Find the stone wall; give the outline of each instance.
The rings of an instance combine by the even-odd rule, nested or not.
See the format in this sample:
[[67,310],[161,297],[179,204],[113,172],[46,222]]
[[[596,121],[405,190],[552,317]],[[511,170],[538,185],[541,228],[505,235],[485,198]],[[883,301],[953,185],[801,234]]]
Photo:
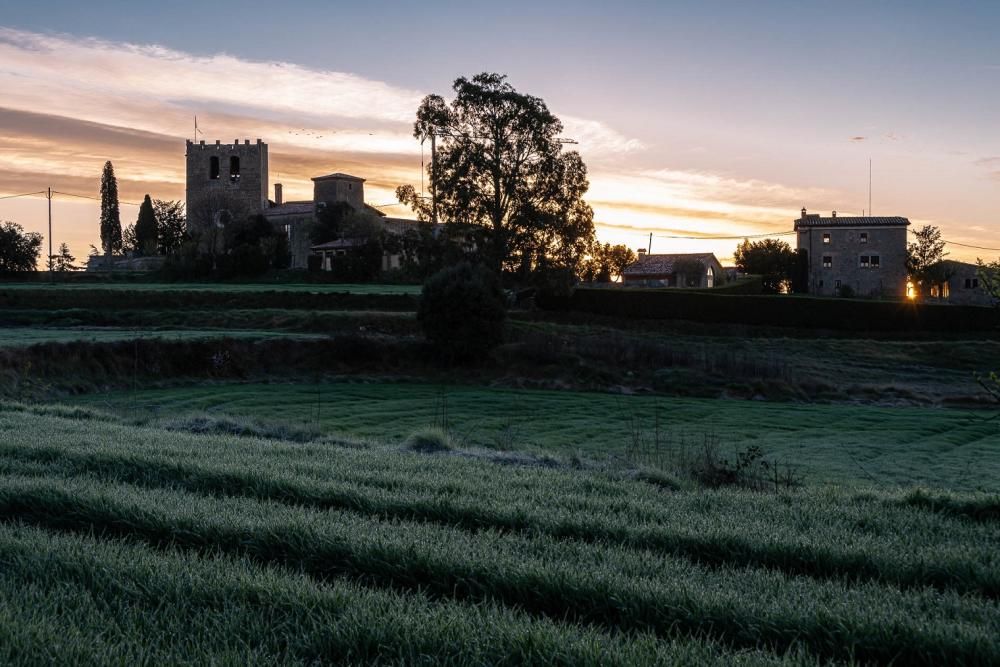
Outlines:
[[[189,211],[196,202],[211,199],[222,201],[231,200],[238,203],[240,212],[253,215],[262,213],[268,207],[268,146],[259,139],[253,144],[248,138],[243,143],[223,144],[217,140],[214,144],[187,142],[186,196]],[[237,165],[238,160],[238,174],[234,169]]]
[[[846,285],[857,297],[904,298],[906,293],[906,225],[892,226],[813,226],[802,228],[797,232],[798,248],[808,252],[808,270],[809,292],[816,295],[837,296]],[[828,233],[829,241],[824,243],[824,236]],[[823,258],[829,258],[828,266]]]

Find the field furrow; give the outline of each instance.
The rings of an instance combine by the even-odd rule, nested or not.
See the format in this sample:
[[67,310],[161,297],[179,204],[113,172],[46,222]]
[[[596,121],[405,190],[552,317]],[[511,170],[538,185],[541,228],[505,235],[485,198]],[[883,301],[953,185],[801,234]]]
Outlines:
[[707,568],[646,550],[604,544],[482,531],[474,533],[431,524],[380,520],[345,512],[324,512],[241,498],[207,498],[189,493],[78,480],[47,480],[8,478],[0,489],[0,517],[53,529],[127,538],[164,548],[186,548],[198,553],[223,553],[306,572],[321,580],[344,577],[374,585],[426,592],[440,599],[498,602],[534,614],[628,631],[652,631],[665,638],[698,633],[735,648],[767,648],[781,652],[805,646],[816,656],[889,664],[991,664],[1000,659],[1000,610],[995,603],[932,589],[905,591],[884,584],[820,581],[752,568]]

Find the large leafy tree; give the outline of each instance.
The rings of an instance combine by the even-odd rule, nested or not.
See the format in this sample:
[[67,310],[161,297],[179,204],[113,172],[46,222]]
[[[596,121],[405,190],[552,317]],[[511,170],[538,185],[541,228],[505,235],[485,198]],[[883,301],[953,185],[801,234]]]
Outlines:
[[614,277],[621,277],[627,267],[636,261],[637,257],[632,249],[623,244],[613,245],[606,243],[602,245],[595,243],[590,252],[590,257],[583,265],[580,272],[581,277],[588,282],[611,282]]
[[906,264],[910,279],[918,283],[928,280],[934,282],[947,278],[942,273],[943,267],[939,264],[946,254],[944,251],[945,243],[941,238],[940,230],[936,227],[931,225],[926,225],[914,233],[915,241],[908,244]]
[[137,254],[143,256],[155,255],[157,251],[158,239],[158,226],[152,201],[148,193],[142,202],[134,228],[135,238],[135,249]]
[[117,181],[111,161],[107,161],[104,166],[101,181],[101,207],[100,228],[102,249],[107,255],[122,251],[122,231],[120,217]]
[[0,273],[35,271],[42,244],[42,235],[33,232],[28,233],[19,225],[10,221],[0,224]]
[[777,293],[789,288],[798,268],[797,255],[786,242],[776,239],[767,239],[751,242],[748,238],[738,245],[734,255],[736,267],[742,272],[761,276],[763,289],[768,292]]
[[158,236],[158,253],[166,255],[176,252],[189,237],[187,232],[186,219],[183,202],[173,200],[165,200],[153,199],[152,204],[157,224]]
[[[540,98],[518,92],[502,74],[482,73],[469,79],[462,77],[453,82],[455,97],[449,104],[439,94],[426,96],[418,109],[414,133],[419,139],[435,135],[438,149],[430,168],[430,179],[436,196],[438,217],[453,225],[469,225],[480,229],[477,242],[494,271],[542,267],[554,265],[576,267],[594,240],[593,211],[582,199],[588,188],[586,167],[577,152],[564,152],[558,137],[564,127]],[[433,213],[425,201],[418,198],[412,188],[404,186],[397,191],[400,200],[411,205],[424,218]]]

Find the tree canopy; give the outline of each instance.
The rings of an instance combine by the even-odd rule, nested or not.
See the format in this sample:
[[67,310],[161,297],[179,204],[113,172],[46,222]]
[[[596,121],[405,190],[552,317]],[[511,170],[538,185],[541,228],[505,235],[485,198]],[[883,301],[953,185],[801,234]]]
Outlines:
[[[420,139],[436,136],[437,150],[429,170],[432,189],[436,194],[438,218],[449,224],[468,225],[478,228],[480,251],[493,270],[530,270],[552,266],[577,268],[594,240],[593,210],[582,199],[589,186],[586,167],[578,153],[564,150],[558,138],[564,126],[540,98],[518,92],[502,74],[482,73],[470,78],[458,78],[452,86],[456,97],[449,103],[439,95],[427,95],[418,109],[413,134]],[[434,215],[430,205],[408,185],[396,190],[399,200],[412,206],[424,220]]]
[[135,238],[135,252],[141,256],[151,256],[157,254],[158,238],[158,226],[152,201],[147,193],[140,207],[134,230]]
[[101,181],[101,202],[100,231],[102,248],[104,252],[113,254],[122,250],[122,231],[120,217],[117,181],[111,161],[107,161],[104,166]]
[[164,200],[154,199],[152,203],[157,223],[159,253],[165,255],[178,251],[183,243],[189,238],[186,226],[186,220],[183,203],[175,200]]
[[945,243],[941,238],[940,230],[936,227],[931,225],[927,225],[914,233],[915,241],[908,244],[906,265],[910,278],[918,282],[926,280],[941,280],[945,277],[939,274],[941,267],[937,266],[947,253],[944,252]]
[[736,267],[743,273],[761,276],[763,289],[768,292],[777,293],[789,288],[797,270],[797,256],[788,243],[777,239],[767,239],[751,242],[748,238],[738,245],[734,255]]
[[61,243],[57,254],[52,257],[51,270],[60,273],[80,270],[82,267],[75,265],[76,258],[71,253],[67,243]]
[[7,221],[0,224],[0,273],[35,271],[40,253],[42,242],[42,235],[33,232],[28,233],[18,224]]

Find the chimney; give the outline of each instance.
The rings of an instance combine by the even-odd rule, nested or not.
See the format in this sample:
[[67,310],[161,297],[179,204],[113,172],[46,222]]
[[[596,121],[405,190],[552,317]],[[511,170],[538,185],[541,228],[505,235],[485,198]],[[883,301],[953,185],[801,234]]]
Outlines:
[[281,183],[275,183],[274,188],[275,206],[281,206],[283,202],[283,189]]
[[638,255],[640,255],[641,256],[646,254],[646,248],[638,248],[637,251]]
[[807,210],[804,206],[801,210],[801,219],[805,219],[807,215]]
[[832,218],[836,218],[837,217],[837,213],[834,209],[834,211],[832,211]]

